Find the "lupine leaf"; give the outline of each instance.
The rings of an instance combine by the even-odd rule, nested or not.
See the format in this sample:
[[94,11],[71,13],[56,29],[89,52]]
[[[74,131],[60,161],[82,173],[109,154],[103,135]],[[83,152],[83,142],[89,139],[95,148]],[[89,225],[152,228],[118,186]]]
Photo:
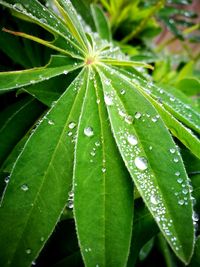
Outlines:
[[57,76],[61,74],[67,74],[68,72],[73,70],[81,66],[82,65],[78,65],[77,61],[74,60],[70,58],[62,56],[52,56],[52,57],[49,63],[44,67],[34,68],[32,69],[19,71],[3,72],[0,73],[0,93],[5,92],[9,90],[14,89],[33,84],[49,79],[49,78]]
[[[105,100],[113,133],[120,152],[139,192],[171,247],[180,259],[185,262],[189,261],[193,251],[194,241],[194,230],[192,218],[192,203],[189,188],[189,181],[180,155],[170,135],[157,112],[153,107],[127,79],[125,75],[123,75],[118,72],[107,67],[101,67],[102,72],[101,76],[103,87]],[[182,218],[182,224],[180,224],[180,218]],[[184,184],[184,189],[181,185]]]
[[[133,210],[133,192],[130,178],[116,147],[111,131],[103,98],[101,84],[98,77],[94,77],[94,74],[90,73],[88,77],[88,82],[78,127],[77,138],[77,144],[75,150],[74,177],[74,213],[81,252],[85,263],[87,267],[98,266],[105,266],[115,267],[125,266],[128,257],[131,234]],[[120,251],[119,255],[116,251]]]
[[27,142],[22,152],[19,156],[12,172],[11,177],[2,201],[0,211],[0,248],[1,252],[0,263],[1,266],[29,266],[36,257],[54,228],[67,201],[68,196],[68,192],[71,188],[72,184],[73,152],[74,144],[71,134],[74,130],[71,123],[79,118],[80,106],[84,92],[84,86],[81,86],[83,74],[80,74],[80,78],[78,77],[41,121],[38,127]]

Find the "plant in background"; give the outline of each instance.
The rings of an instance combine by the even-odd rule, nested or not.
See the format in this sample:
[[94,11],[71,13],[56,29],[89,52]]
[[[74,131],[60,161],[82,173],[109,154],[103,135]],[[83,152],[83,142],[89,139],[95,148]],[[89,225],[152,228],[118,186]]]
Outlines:
[[[6,187],[3,192],[0,210],[0,265],[20,267],[33,265],[40,266],[83,266],[109,267],[134,266],[138,259],[143,260],[157,242],[164,252],[164,256],[168,263],[173,252],[183,264],[195,261],[199,253],[197,249],[192,259],[195,243],[195,227],[197,223],[197,216],[193,206],[192,186],[180,152],[181,147],[185,151],[184,162],[187,157],[198,165],[200,156],[200,143],[198,137],[200,130],[200,117],[199,110],[188,97],[173,87],[167,88],[154,84],[146,69],[152,69],[151,65],[134,61],[120,51],[119,47],[113,43],[108,22],[101,9],[93,3],[90,10],[81,1],[73,1],[74,5],[68,0],[61,0],[52,2],[46,7],[36,0],[0,0],[2,6],[8,8],[15,17],[14,22],[4,26],[2,38],[1,49],[25,69],[0,73],[0,91],[4,100],[15,90],[21,99],[2,110],[0,135],[1,141],[1,178],[6,174]],[[45,248],[48,252],[49,237],[60,240],[61,252],[52,263],[50,253],[45,263]],[[92,16],[82,19],[74,7],[80,4],[79,9],[86,10]],[[56,235],[57,224],[66,235],[66,241]],[[19,48],[19,53],[10,49],[10,42]],[[198,176],[195,175],[194,184],[198,192]],[[75,239],[73,221],[75,224],[78,246]],[[42,66],[49,56],[50,60],[46,65]],[[30,41],[37,42],[35,48]],[[154,241],[157,234],[158,242]]]

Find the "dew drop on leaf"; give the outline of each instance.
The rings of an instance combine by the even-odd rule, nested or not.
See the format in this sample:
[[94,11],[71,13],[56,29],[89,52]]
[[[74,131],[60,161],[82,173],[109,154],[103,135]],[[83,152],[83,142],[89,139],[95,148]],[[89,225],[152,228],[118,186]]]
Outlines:
[[50,125],[54,125],[54,122],[52,120],[48,120],[48,124]]
[[184,200],[182,199],[181,198],[178,202],[179,205],[183,205],[184,204]]
[[182,192],[185,196],[188,192],[188,191],[185,187],[182,191]]
[[176,151],[176,149],[175,148],[171,148],[170,151],[170,153],[174,154]]
[[128,135],[127,139],[130,144],[133,145],[133,146],[138,144],[138,140],[137,139],[134,135]]
[[85,127],[84,130],[84,134],[89,137],[93,136],[94,134],[93,128],[91,127]]
[[180,172],[178,171],[176,172],[175,173],[176,176],[180,176]]
[[26,250],[26,254],[31,254],[31,249],[29,248],[27,249]]
[[123,95],[126,93],[125,89],[121,89],[120,94]]
[[106,172],[106,168],[103,167],[102,170],[103,174],[104,173]]
[[193,221],[197,222],[199,219],[199,218],[198,214],[194,211],[192,215],[192,217]]
[[179,160],[178,158],[174,158],[173,160],[176,164],[177,162],[178,164]]
[[140,170],[146,170],[148,167],[147,163],[147,159],[144,157],[136,157],[134,161],[136,167]]
[[183,179],[182,178],[178,178],[177,181],[177,182],[181,184],[183,181]]
[[158,204],[158,199],[154,196],[152,195],[150,198],[151,203],[155,205]]
[[106,104],[106,105],[111,106],[113,105],[113,98],[111,96],[107,95],[104,96],[104,100]]
[[129,124],[132,124],[133,121],[133,117],[129,115],[125,117],[125,122]]
[[22,11],[26,11],[22,4],[18,3],[17,3],[13,5],[14,8],[18,10],[24,12]]
[[21,190],[26,191],[28,191],[29,187],[25,184],[24,183],[21,187]]
[[138,119],[140,119],[142,115],[140,112],[136,112],[135,114],[135,118]]
[[68,126],[70,130],[71,129],[74,129],[76,127],[76,123],[74,122],[70,122]]
[[4,180],[6,184],[9,182],[10,178],[10,176],[7,176]]

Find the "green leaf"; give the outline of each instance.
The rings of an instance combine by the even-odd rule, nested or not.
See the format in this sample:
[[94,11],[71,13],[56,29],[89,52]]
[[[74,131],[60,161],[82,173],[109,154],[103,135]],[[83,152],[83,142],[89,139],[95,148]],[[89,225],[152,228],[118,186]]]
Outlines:
[[26,70],[19,71],[1,72],[0,75],[0,93],[8,91],[12,89],[18,88],[32,84],[34,84],[62,74],[66,74],[70,71],[74,70],[82,66],[82,64],[79,65],[77,62],[72,59],[68,57],[61,56],[57,55],[59,56],[52,56],[50,62],[44,67],[35,68]]
[[98,32],[100,37],[110,42],[112,37],[111,36],[111,31],[109,23],[107,18],[104,13],[100,7],[94,4],[91,5],[91,10],[94,21],[96,28],[97,32]]
[[129,81],[125,76],[111,68],[105,66],[101,68],[101,78],[103,86],[105,102],[107,106],[112,129],[117,144],[126,166],[130,173],[139,192],[171,247],[179,258],[184,262],[188,262],[193,252],[194,240],[194,230],[192,218],[192,203],[189,189],[189,181],[181,158],[176,146],[156,110],[147,100]]
[[200,259],[200,237],[199,235],[196,241],[195,249],[194,254],[192,258],[191,263],[190,262],[189,267],[197,267],[199,265]]
[[25,98],[9,106],[1,112],[0,125],[0,166],[11,151],[13,147],[24,135],[29,129],[45,108],[38,101],[31,97],[25,97]]
[[[133,210],[133,192],[131,180],[118,151],[112,135],[104,102],[102,92],[102,87],[98,76],[91,71],[88,76],[87,81],[87,86],[78,127],[77,138],[77,142],[75,150],[74,177],[74,213],[81,252],[86,266],[104,266],[115,267],[125,266],[128,258],[132,224]],[[120,250],[120,254],[115,252]]]
[[22,152],[16,162],[1,204],[0,213],[0,248],[1,252],[0,263],[1,266],[18,266],[22,267],[29,266],[36,257],[53,230],[67,201],[68,193],[72,185],[73,156],[74,144],[73,135],[75,128],[74,122],[78,121],[85,85],[81,86],[84,73],[81,73],[79,77],[75,80],[48,113],[44,117],[35,131],[27,142]]

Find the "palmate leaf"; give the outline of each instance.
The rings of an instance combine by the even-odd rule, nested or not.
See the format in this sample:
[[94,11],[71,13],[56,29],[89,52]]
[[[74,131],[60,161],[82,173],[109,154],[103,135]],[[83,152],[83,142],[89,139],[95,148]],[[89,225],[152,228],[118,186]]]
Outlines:
[[[69,86],[60,98],[52,106],[49,112],[39,121],[39,125],[29,138],[14,165],[9,182],[4,194],[0,211],[0,266],[27,267],[35,259],[53,230],[66,204],[74,208],[74,216],[81,253],[86,267],[126,266],[130,249],[133,215],[133,187],[129,176],[131,176],[139,192],[165,237],[178,257],[185,263],[189,262],[193,251],[194,243],[193,211],[189,183],[179,152],[167,128],[168,113],[172,113],[176,119],[182,120],[189,127],[197,131],[198,112],[192,111],[192,120],[184,108],[183,116],[175,104],[170,106],[170,94],[168,101],[164,99],[167,112],[160,118],[159,109],[147,95],[147,91],[151,90],[153,100],[158,101],[156,86],[149,87],[147,82],[131,67],[135,66],[150,67],[143,63],[133,62],[111,43],[101,38],[90,30],[84,31],[83,27],[84,23],[68,0],[57,1],[57,6],[62,14],[58,16],[35,0],[12,0],[4,1],[0,0],[1,4],[11,9],[20,18],[34,22],[53,34],[55,38],[52,43],[23,33],[17,33],[21,36],[48,46],[64,55],[55,55],[47,66],[18,72],[0,73],[0,91],[5,92],[23,87],[33,95],[35,89],[36,97],[50,107],[54,92],[58,98],[61,91],[52,89],[51,83],[45,79],[52,78],[57,80],[58,76],[77,69],[78,76]],[[46,103],[41,87],[46,85],[50,93]],[[98,28],[101,23],[101,16],[96,16],[95,26]],[[200,144],[192,140],[189,145],[190,149]],[[120,69],[127,66],[132,69],[132,74]]]
[[[120,152],[137,188],[146,204],[157,222],[158,225],[174,251],[180,258],[186,262],[190,259],[193,249],[194,237],[194,233],[192,217],[192,205],[190,193],[189,182],[181,157],[170,135],[156,111],[153,107],[121,73],[106,67],[101,67],[101,76],[105,99],[114,136]],[[189,227],[184,232],[180,224],[180,217]],[[159,144],[157,141],[159,135]]]

